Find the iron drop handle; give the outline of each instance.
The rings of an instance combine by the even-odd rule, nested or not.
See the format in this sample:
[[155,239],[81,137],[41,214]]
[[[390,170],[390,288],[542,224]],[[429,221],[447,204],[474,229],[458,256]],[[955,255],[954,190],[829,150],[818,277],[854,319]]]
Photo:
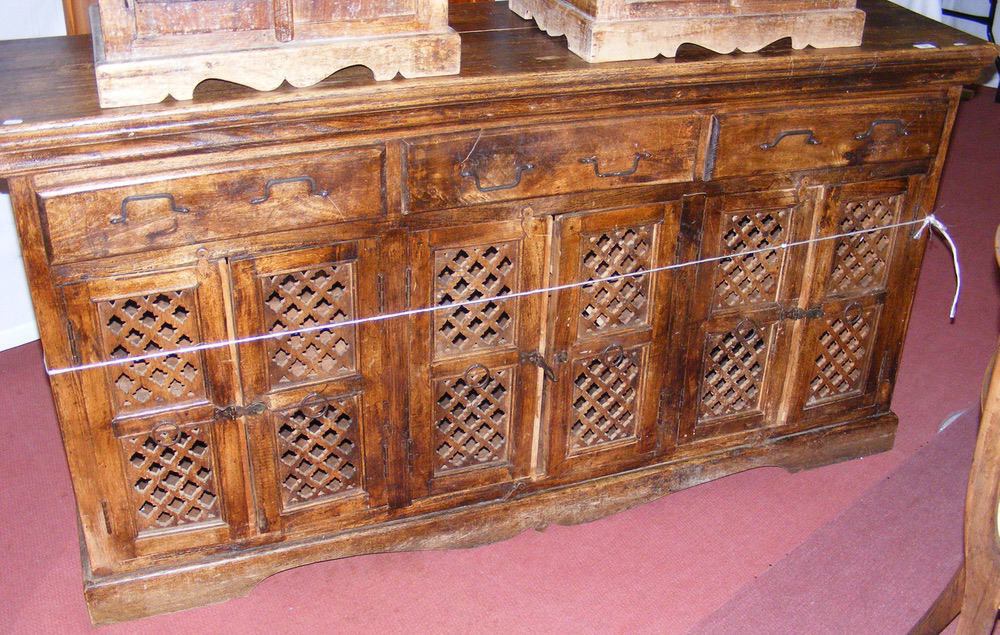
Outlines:
[[300,176],[284,178],[270,179],[265,183],[263,196],[251,200],[250,203],[255,205],[264,203],[271,198],[273,187],[279,185],[302,182],[308,184],[310,188],[310,195],[325,198],[329,196],[329,191],[320,189],[317,185],[315,180],[310,176]]
[[854,140],[863,140],[871,137],[876,127],[881,125],[894,126],[897,136],[909,136],[910,133],[903,121],[898,119],[876,119],[870,124],[867,131],[858,133],[854,135]]
[[784,138],[794,136],[807,136],[805,143],[811,145],[820,145],[821,141],[814,136],[814,132],[810,129],[783,131],[778,134],[772,142],[766,142],[759,145],[760,149],[766,151],[775,148]]
[[186,214],[190,212],[189,208],[177,205],[173,194],[167,193],[154,193],[156,194],[136,195],[127,197],[122,200],[119,215],[110,219],[110,224],[125,224],[128,220],[128,207],[130,203],[148,200],[164,199],[168,201],[172,212]]
[[632,166],[626,170],[607,172],[601,172],[599,168],[599,160],[597,156],[593,156],[580,159],[580,163],[592,165],[595,175],[599,178],[606,178],[630,176],[636,173],[639,167],[640,160],[649,159],[652,155],[648,152],[639,152],[634,155]]
[[475,186],[480,192],[491,192],[516,188],[520,183],[525,172],[533,170],[536,167],[531,163],[515,166],[515,178],[512,182],[489,186],[483,186],[478,172],[465,167],[459,174],[464,178],[473,178]]

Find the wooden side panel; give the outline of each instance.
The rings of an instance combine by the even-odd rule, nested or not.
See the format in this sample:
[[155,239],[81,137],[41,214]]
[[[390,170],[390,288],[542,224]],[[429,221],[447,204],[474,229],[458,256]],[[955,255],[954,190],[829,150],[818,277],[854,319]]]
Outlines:
[[[788,311],[796,306],[807,248],[766,249],[802,239],[808,234],[813,208],[811,199],[802,200],[794,191],[778,191],[709,198],[702,219],[690,219],[690,223],[701,223],[703,240],[697,258],[723,258],[697,267],[692,291],[688,296],[683,353],[684,373],[678,441],[688,443],[773,425],[784,383],[788,356],[790,323],[785,319]],[[734,256],[742,252],[756,252],[746,256]]]
[[412,492],[415,497],[510,482],[528,474],[532,452],[532,432],[540,370],[529,359],[539,348],[542,295],[503,299],[508,295],[543,287],[545,224],[540,219],[464,226],[461,232],[448,228],[414,233],[411,244],[412,282],[411,304],[415,308],[434,306],[442,309],[412,317],[412,365],[410,431],[413,441]]
[[224,290],[218,263],[201,262],[189,268],[128,278],[99,279],[66,287],[64,293],[82,363],[160,355],[80,372],[91,437],[99,463],[94,473],[101,486],[106,520],[117,544],[119,562],[140,556],[224,543],[242,536],[248,531],[243,469],[244,456],[242,426],[235,420],[218,420],[216,409],[236,402],[238,392],[231,354],[225,349],[183,352],[187,348],[225,338]]
[[671,308],[668,304],[671,275],[667,272],[648,275],[635,275],[668,262],[674,250],[680,205],[672,203],[575,216],[558,221],[557,238],[560,250],[555,285],[609,278],[591,285],[560,290],[556,295],[548,335],[548,363],[555,369],[546,391],[546,415],[549,473],[558,474],[574,473],[586,477],[645,460],[655,450],[657,411],[665,368],[665,348]]
[[241,363],[245,408],[249,427],[258,526],[262,532],[296,533],[357,525],[386,503],[385,441],[389,425],[382,405],[386,388],[381,381],[383,364],[377,324],[339,326],[335,324],[380,313],[378,284],[379,240],[359,239],[318,247],[255,255],[235,260],[232,264],[238,335],[242,336],[306,330],[242,345]]

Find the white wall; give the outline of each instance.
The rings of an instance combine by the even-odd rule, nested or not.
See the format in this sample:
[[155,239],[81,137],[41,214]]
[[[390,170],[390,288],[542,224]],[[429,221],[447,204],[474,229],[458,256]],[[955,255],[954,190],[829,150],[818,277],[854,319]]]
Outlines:
[[[989,6],[987,0],[942,0],[942,7],[975,15],[987,15]],[[947,24],[983,39],[987,38],[987,26],[973,22],[948,16],[943,16],[942,21]],[[994,35],[1000,36],[1000,11],[995,18],[993,28]],[[986,85],[994,87],[998,86],[998,73],[995,70]]]
[[[0,193],[0,296],[3,300],[0,306],[0,351],[34,340],[38,337],[24,274],[8,196]],[[11,39],[60,35],[66,34],[61,0],[0,0],[0,39]]]

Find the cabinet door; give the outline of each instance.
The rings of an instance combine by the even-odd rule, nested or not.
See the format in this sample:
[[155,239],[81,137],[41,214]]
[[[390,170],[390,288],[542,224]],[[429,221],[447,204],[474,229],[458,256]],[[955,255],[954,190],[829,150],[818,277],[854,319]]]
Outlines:
[[385,389],[380,381],[382,358],[379,323],[321,327],[379,313],[378,273],[379,248],[377,240],[368,239],[246,257],[232,262],[238,333],[242,337],[314,328],[304,332],[241,345],[241,368],[260,530],[287,532],[342,527],[362,522],[372,511],[386,504],[383,426],[389,425],[381,406]]
[[733,256],[741,252],[758,250],[801,239],[807,234],[813,206],[810,199],[801,203],[793,191],[715,196],[708,199],[703,212],[688,208],[689,225],[702,227],[700,251],[688,255],[693,259],[723,258],[697,266],[683,274],[691,286],[688,298],[687,321],[682,337],[681,365],[684,370],[679,414],[678,443],[686,443],[754,429],[774,421],[783,386],[787,364],[789,325],[785,322],[786,307],[796,305],[807,247],[762,251],[746,256]]
[[412,323],[412,379],[410,393],[410,433],[413,441],[412,496],[417,497],[482,487],[484,496],[495,496],[499,490],[496,486],[529,474],[532,452],[532,423],[536,415],[539,369],[528,360],[538,350],[543,299],[541,294],[505,299],[510,294],[543,287],[545,221],[528,218],[524,221],[488,223],[414,232],[411,243],[412,282],[411,303],[413,307],[444,306],[441,310],[414,316]]
[[232,352],[224,348],[170,354],[171,349],[184,349],[227,338],[221,263],[201,262],[195,266],[131,277],[97,279],[65,287],[64,295],[80,360],[84,364],[108,360],[123,360],[145,355],[162,356],[79,372],[84,396],[88,430],[99,459],[95,471],[104,495],[105,522],[122,559],[227,542],[245,533],[248,515],[244,484],[242,431],[237,421],[216,419],[216,409],[234,402],[237,392]]
[[[796,382],[789,406],[793,426],[813,425],[849,414],[853,418],[871,414],[877,402],[888,403],[890,376],[904,335],[913,281],[906,267],[900,266],[921,243],[910,239],[915,227],[906,226],[828,240],[817,244],[815,266],[811,274],[810,306],[818,313],[803,323],[797,367],[794,372]],[[905,179],[846,185],[832,188],[825,203],[818,235],[829,236],[878,227],[912,219],[916,210],[908,193],[909,184]],[[888,383],[880,398],[879,383]]]
[[[558,291],[549,329],[549,364],[555,368],[554,382],[547,384],[548,472],[555,474],[574,472],[582,476],[598,474],[626,464],[640,462],[655,450],[657,409],[665,367],[664,352],[671,309],[668,303],[670,273],[623,277]],[[557,228],[559,255],[556,285],[634,274],[667,263],[674,249],[680,206],[676,202],[580,215],[559,220]]]

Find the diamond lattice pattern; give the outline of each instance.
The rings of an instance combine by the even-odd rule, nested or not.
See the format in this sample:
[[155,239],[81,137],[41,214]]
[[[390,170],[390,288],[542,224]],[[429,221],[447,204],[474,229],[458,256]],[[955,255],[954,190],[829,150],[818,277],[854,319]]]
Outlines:
[[872,331],[872,309],[867,309],[850,318],[842,316],[829,319],[819,338],[819,353],[815,359],[816,373],[811,381],[809,403],[853,393],[859,390],[869,345],[868,341]]
[[[192,346],[200,341],[198,321],[194,311],[196,302],[193,288],[102,301],[98,303],[105,353],[111,359],[122,359]],[[194,401],[204,397],[205,391],[200,352],[187,352],[110,367],[109,377],[116,412],[133,412]]]
[[437,457],[437,473],[472,467],[494,464],[506,460],[510,413],[511,372],[508,368],[484,373],[482,377],[460,377],[443,379],[436,381],[436,420],[434,426],[435,445]]
[[[837,292],[864,291],[885,287],[887,265],[892,244],[892,230],[881,230],[837,239],[830,285],[831,289]],[[838,228],[838,233],[843,233],[873,228],[893,223],[900,196],[846,203],[842,208],[842,216]]]
[[220,517],[220,508],[215,481],[209,428],[201,424],[179,429],[175,438],[165,439],[161,435],[149,433],[123,438],[121,442],[135,506],[137,527],[140,532],[200,523]]
[[[587,335],[646,324],[649,301],[649,276],[633,276],[594,284],[580,289],[581,311],[579,321],[580,334]],[[651,266],[652,240],[652,226],[622,228],[600,233],[583,236],[584,245],[581,254],[581,276],[585,281],[644,271]]]
[[[721,260],[716,270],[715,307],[720,308],[751,305],[775,300],[783,256],[781,250],[757,252],[751,255]],[[729,216],[723,234],[721,255],[725,255],[761,249],[781,244],[785,240],[788,210],[776,210],[754,213],[743,213]]]
[[616,360],[613,355],[581,360],[576,363],[576,375],[573,388],[573,402],[574,420],[570,423],[569,452],[580,451],[635,436],[638,401],[638,384],[640,376],[641,349],[634,349],[623,353]]
[[701,419],[709,419],[758,409],[767,355],[767,331],[744,323],[731,331],[709,335],[706,350],[706,367],[703,377],[701,393]]
[[[264,302],[263,312],[268,331],[274,333],[347,321],[354,317],[353,263],[338,263],[320,266],[310,269],[264,276],[260,280]],[[356,367],[356,332],[353,326],[305,332],[266,341],[270,370],[271,386],[275,386],[338,377],[353,373]]]
[[275,414],[275,426],[278,460],[278,477],[283,507],[289,508],[341,494],[357,492],[360,488],[361,453],[356,398],[343,401],[333,401],[299,407]]
[[435,312],[434,323],[435,357],[441,357],[457,355],[487,348],[511,346],[515,343],[514,320],[516,308],[515,301],[488,298],[499,298],[517,290],[516,272],[517,242],[506,242],[486,245],[439,250],[434,255],[434,301],[437,306],[484,299],[481,303]]

